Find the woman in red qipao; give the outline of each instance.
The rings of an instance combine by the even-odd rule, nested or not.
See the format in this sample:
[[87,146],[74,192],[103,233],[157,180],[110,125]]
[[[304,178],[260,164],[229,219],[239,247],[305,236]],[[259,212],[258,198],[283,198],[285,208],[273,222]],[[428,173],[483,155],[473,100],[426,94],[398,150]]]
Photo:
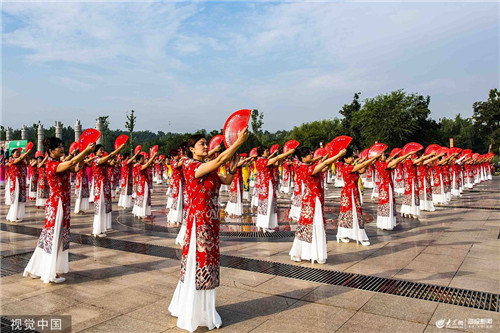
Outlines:
[[283,193],[287,194],[290,192],[291,180],[291,165],[292,163],[286,159],[285,159],[282,164],[282,178],[280,190]]
[[335,175],[336,173],[334,185],[336,187],[343,187],[344,185],[344,183],[342,173],[342,168],[344,164],[342,161],[339,161],[335,163]]
[[292,203],[289,214],[289,218],[295,221],[299,221],[301,209],[302,187],[302,176],[300,167],[302,163],[299,159],[299,157],[293,159],[292,169],[293,169],[296,178],[294,182],[294,189],[291,200],[292,200]]
[[152,155],[146,163],[145,156],[141,154],[137,158],[137,162],[136,167],[138,171],[138,178],[137,191],[134,205],[132,213],[141,219],[151,215],[151,187],[149,181],[149,169],[154,166],[154,157],[156,156],[156,152],[153,156]]
[[397,223],[396,214],[396,204],[394,186],[392,179],[392,172],[407,155],[395,158],[395,156],[388,158],[385,153],[382,153],[377,161],[376,160],[375,166],[378,177],[378,197],[377,220],[377,228],[383,230],[393,230]]
[[122,160],[121,165],[121,172],[120,187],[121,191],[118,203],[118,206],[127,209],[133,207],[132,201],[133,179],[133,173],[132,171],[133,167],[133,163],[139,153],[138,152],[130,158],[130,153],[125,153]]
[[169,208],[169,212],[167,218],[169,223],[173,223],[178,224],[182,223],[183,213],[183,204],[184,200],[183,196],[185,187],[185,185],[182,168],[185,159],[181,159],[181,154],[178,150],[171,160],[171,164],[172,173],[170,187],[170,196],[167,201],[167,208]]
[[401,215],[404,217],[411,217],[417,219],[420,215],[420,205],[418,191],[418,186],[417,167],[421,164],[425,157],[425,154],[421,158],[417,158],[413,159],[409,155],[403,163],[404,172],[405,178],[405,190],[402,202],[401,211]]
[[48,198],[50,193],[49,186],[47,179],[46,170],[45,166],[49,156],[47,153],[44,158],[38,156],[37,161],[38,161],[37,166],[38,177],[37,184],[37,192],[35,204],[37,208],[43,208]]
[[46,168],[47,174],[47,178],[50,188],[50,196],[45,206],[45,218],[44,227],[41,233],[35,250],[29,262],[24,271],[23,276],[29,276],[33,278],[39,278],[45,283],[53,282],[58,283],[64,282],[65,278],[59,276],[58,273],[68,273],[68,252],[70,241],[70,222],[71,198],[70,171],[76,172],[80,161],[94,149],[94,144],[90,144],[86,149],[69,161],[65,162],[60,161],[64,151],[63,141],[55,137],[51,137],[44,140],[44,144],[49,155]]
[[324,158],[321,162],[313,162],[313,151],[308,147],[301,147],[297,152],[297,156],[301,159],[302,163],[300,167],[302,176],[303,189],[300,215],[294,241],[291,249],[289,253],[291,260],[298,262],[302,260],[310,260],[313,264],[315,260],[320,264],[326,263],[327,255],[327,244],[325,228],[325,223],[323,211],[324,201],[324,196],[321,173],[329,168],[331,164],[345,154],[345,150],[340,151],[337,155],[328,159]]
[[[219,218],[218,195],[221,183],[230,184],[236,171],[238,161],[236,151],[248,139],[248,131],[246,127],[239,133],[236,142],[217,157],[209,162],[203,163],[208,154],[208,143],[202,135],[193,135],[188,141],[187,151],[189,158],[185,160],[183,168],[186,179],[186,188],[189,201],[187,216],[187,227],[182,252],[180,281],[179,281],[168,309],[174,317],[178,317],[177,327],[193,332],[199,326],[205,326],[211,329],[221,327],[222,321],[215,308],[216,289],[220,282],[219,264],[220,260],[219,239],[219,232],[220,222]],[[227,176],[217,175],[217,168],[231,160]]]
[[271,157],[267,148],[260,146],[257,150],[259,158],[256,162],[257,171],[261,178],[260,182],[259,199],[257,213],[257,218],[256,225],[258,230],[261,229],[265,232],[273,232],[278,225],[277,216],[277,193],[278,180],[276,176],[275,169],[277,169],[277,163],[293,153],[294,149],[282,154],[278,155],[275,157]]
[[225,209],[226,214],[230,217],[243,216],[243,206],[242,202],[243,192],[243,183],[242,168],[252,161],[254,157],[249,157],[245,159],[241,157],[238,163],[237,171],[234,176],[233,180],[231,184],[230,189],[229,199]]
[[340,213],[338,219],[337,242],[341,241],[347,244],[351,238],[365,246],[370,245],[364,226],[360,198],[360,194],[358,186],[359,175],[365,172],[367,166],[374,162],[380,155],[378,155],[364,162],[354,165],[354,154],[351,148],[347,148],[347,151],[344,157],[343,174],[344,186],[341,192],[340,205]]
[[431,181],[432,167],[428,166],[431,164],[442,155],[433,156],[436,153],[434,152],[428,155],[432,157],[424,161],[419,165],[417,167],[418,186],[419,198],[419,207],[420,211],[428,211],[432,212],[436,210],[432,199],[432,188]]
[[37,162],[37,155],[36,157],[30,160],[28,168],[29,176],[29,187],[28,196],[29,200],[36,200],[36,192],[38,177]]
[[10,176],[10,187],[6,189],[10,195],[10,207],[6,219],[12,222],[18,222],[22,221],[25,215],[26,193],[27,167],[25,160],[31,150],[28,150],[22,155],[20,149],[13,149],[9,168]]
[[251,166],[251,170],[253,175],[254,175],[254,186],[252,194],[251,205],[252,208],[258,208],[259,196],[262,180],[261,173],[259,173],[257,168],[256,165],[256,161],[254,161]]
[[80,166],[80,170],[76,173],[75,186],[75,191],[76,197],[74,213],[78,214],[82,214],[89,209],[89,205],[90,191],[87,170],[90,167],[95,156],[84,160]]
[[112,210],[111,191],[110,181],[108,177],[108,167],[109,169],[108,161],[112,159],[126,146],[123,144],[111,153],[105,156],[104,147],[100,144],[95,146],[96,153],[96,157],[93,164],[94,192],[94,213],[93,230],[92,234],[96,237],[106,237],[106,230],[111,227],[111,214]]
[[[440,161],[438,160],[434,161],[433,172],[432,195],[434,205],[443,205],[448,203],[446,195],[445,183],[443,174],[445,165],[450,157],[443,157]],[[443,154],[439,155],[442,156]]]

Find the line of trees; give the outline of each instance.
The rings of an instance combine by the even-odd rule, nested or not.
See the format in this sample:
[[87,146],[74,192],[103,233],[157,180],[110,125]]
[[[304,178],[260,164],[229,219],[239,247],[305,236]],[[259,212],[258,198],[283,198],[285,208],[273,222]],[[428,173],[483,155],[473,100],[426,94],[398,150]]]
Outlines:
[[[475,102],[472,106],[473,116],[465,119],[459,114],[452,118],[442,118],[437,121],[431,118],[430,97],[398,90],[362,100],[360,99],[361,93],[355,93],[352,102],[343,106],[339,112],[342,117],[313,121],[299,125],[290,130],[281,130],[274,132],[263,130],[264,114],[256,109],[252,111],[250,125],[251,131],[249,139],[241,149],[247,151],[259,145],[269,146],[276,143],[282,145],[290,139],[298,140],[303,146],[318,147],[321,142],[327,142],[340,135],[348,135],[353,137],[352,147],[359,150],[371,146],[375,141],[386,143],[390,148],[401,147],[406,143],[413,141],[426,145],[433,143],[449,145],[449,138],[454,138],[454,146],[468,148],[476,152],[484,153],[492,151],[499,155],[500,143],[500,90],[491,89],[487,100]],[[122,134],[130,135],[128,150],[132,151],[135,145],[141,144],[144,149],[148,149],[154,145],[159,145],[161,154],[168,154],[171,149],[178,148],[192,133],[175,133],[159,131],[155,133],[148,130],[142,131],[135,131],[136,118],[135,111],[126,114],[125,130],[109,130],[109,116],[99,116],[104,125],[102,133],[106,150],[111,151],[113,148],[114,138]],[[63,139],[68,147],[74,139],[74,132],[71,126],[63,127]],[[222,134],[222,129],[213,130],[209,132],[204,128],[195,133],[204,134],[209,139],[218,134]],[[33,124],[28,133],[28,140],[36,142],[37,124]],[[55,135],[55,126],[45,129],[46,136]],[[21,138],[20,128],[13,131],[13,138]],[[0,138],[5,138],[5,129],[0,127]]]

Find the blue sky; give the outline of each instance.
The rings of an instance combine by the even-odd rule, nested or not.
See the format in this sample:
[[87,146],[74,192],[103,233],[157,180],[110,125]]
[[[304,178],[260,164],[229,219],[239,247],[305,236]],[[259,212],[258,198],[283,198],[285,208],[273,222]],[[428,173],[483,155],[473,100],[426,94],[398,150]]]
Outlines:
[[112,129],[124,128],[126,111],[136,110],[139,130],[190,132],[202,128],[221,129],[229,113],[242,108],[257,108],[264,113],[264,128],[270,130],[289,129],[304,122],[336,117],[343,104],[350,103],[355,91],[365,98],[399,89],[431,96],[432,118],[453,117],[459,113],[467,117],[472,115],[472,102],[486,99],[490,88],[499,88],[499,4],[495,2],[461,3],[424,2],[410,3],[388,2],[339,3],[333,2],[113,2],[58,2],[4,2],[2,10],[2,124],[16,128],[40,121],[48,128],[58,119],[68,126],[80,118],[84,127],[93,127],[98,116],[109,115]]

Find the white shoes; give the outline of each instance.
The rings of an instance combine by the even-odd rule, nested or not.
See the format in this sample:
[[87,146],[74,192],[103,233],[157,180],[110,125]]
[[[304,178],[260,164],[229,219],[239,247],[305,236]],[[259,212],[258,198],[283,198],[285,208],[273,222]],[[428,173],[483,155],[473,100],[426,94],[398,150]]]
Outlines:
[[368,241],[360,241],[360,243],[364,246],[369,246],[370,244],[370,242]]
[[59,284],[65,282],[66,279],[63,277],[57,277],[55,278],[50,280],[51,283]]
[[35,274],[29,273],[28,273],[28,276],[33,279],[38,279],[41,277],[36,275]]
[[301,262],[301,258],[293,256],[291,258],[292,261],[297,262]]
[[348,238],[341,238],[340,240],[344,243],[349,243],[350,241],[350,239]]

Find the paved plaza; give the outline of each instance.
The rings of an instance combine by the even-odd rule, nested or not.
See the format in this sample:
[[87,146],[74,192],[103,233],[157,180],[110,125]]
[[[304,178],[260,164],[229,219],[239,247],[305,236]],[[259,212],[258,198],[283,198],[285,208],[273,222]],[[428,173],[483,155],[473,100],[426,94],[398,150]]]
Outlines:
[[[279,229],[271,234],[259,233],[253,225],[255,219],[246,202],[244,218],[233,219],[222,216],[221,239],[221,285],[217,290],[217,309],[224,324],[217,332],[437,332],[451,331],[500,332],[500,177],[478,185],[447,206],[437,208],[435,212],[423,212],[419,220],[398,218],[398,227],[393,231],[377,231],[375,224],[377,203],[370,199],[371,189],[364,194],[363,212],[371,245],[367,247],[352,242],[345,244],[336,242],[336,222],[339,206],[340,189],[328,185],[325,213],[327,219],[328,259],[325,265],[291,262],[289,254],[296,225],[287,218],[290,201],[289,194],[279,197]],[[27,204],[25,220],[19,223],[5,222],[8,206],[1,205],[1,246],[2,276],[0,280],[1,314],[6,317],[44,315],[71,315],[71,332],[177,332],[176,319],[166,311],[179,278],[180,248],[174,244],[178,228],[166,222],[166,185],[156,185],[153,194],[153,219],[143,221],[133,218],[130,210],[119,209],[114,198],[113,228],[105,239],[95,239],[90,236],[93,217],[92,210],[83,215],[71,214],[72,241],[70,251],[70,271],[64,284],[44,284],[39,280],[22,277],[22,272],[34,249],[44,220],[44,210],[35,208],[33,201]],[[227,194],[222,194],[222,203],[227,202]],[[5,198],[2,188],[0,198]]]

